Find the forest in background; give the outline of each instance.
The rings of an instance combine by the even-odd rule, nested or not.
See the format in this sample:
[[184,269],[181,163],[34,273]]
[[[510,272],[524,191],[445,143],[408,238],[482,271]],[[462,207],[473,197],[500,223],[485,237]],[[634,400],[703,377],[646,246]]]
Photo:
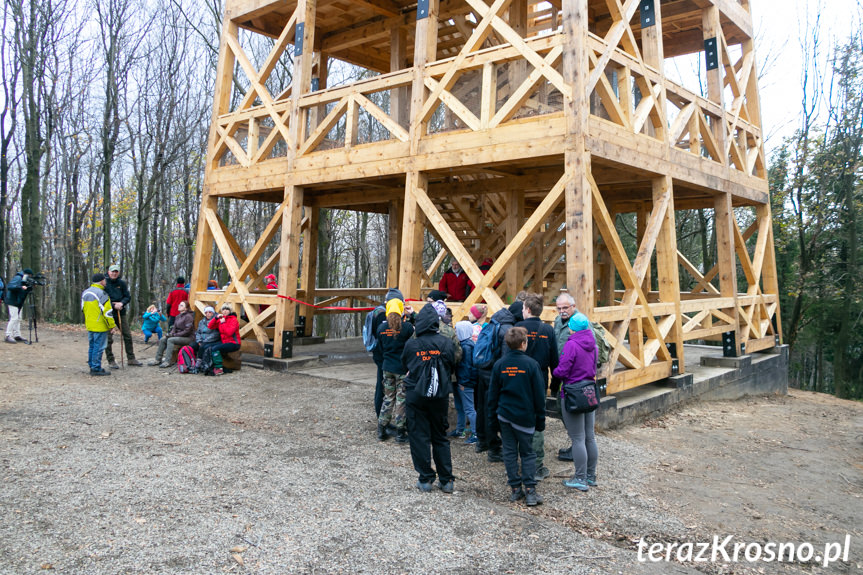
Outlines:
[[[2,84],[0,115],[0,274],[5,279],[27,266],[49,277],[34,301],[41,317],[53,321],[80,322],[79,296],[93,272],[119,263],[132,291],[135,316],[152,302],[163,301],[176,276],[191,274],[221,22],[222,0],[40,0],[5,0],[0,53]],[[848,398],[863,398],[863,312],[860,234],[861,228],[863,117],[863,43],[860,5],[850,37],[825,38],[816,21],[803,44],[804,69],[772,73],[799,74],[803,91],[793,136],[772,143],[769,174],[785,343],[791,346],[791,384]],[[384,287],[387,263],[387,216],[323,209],[319,225],[317,285],[321,287]],[[680,251],[704,272],[716,261],[711,210],[695,210],[676,213]],[[220,214],[245,250],[255,242],[273,212],[273,205],[220,200]],[[361,317],[316,317],[315,332],[333,337],[359,334]],[[353,81],[368,72],[332,62],[329,87]],[[618,230],[634,254],[636,228],[633,214],[618,217]],[[262,38],[249,38],[250,55],[263,59],[271,46]],[[268,82],[290,81],[291,61],[281,62]],[[428,233],[424,260],[428,266],[440,248]],[[241,99],[248,87],[236,74],[234,96]],[[219,262],[213,263],[220,286],[229,278]]]

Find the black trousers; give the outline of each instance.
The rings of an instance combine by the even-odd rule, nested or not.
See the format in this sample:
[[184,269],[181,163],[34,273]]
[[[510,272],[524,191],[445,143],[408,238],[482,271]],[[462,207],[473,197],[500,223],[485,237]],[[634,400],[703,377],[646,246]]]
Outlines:
[[[434,399],[423,398],[412,390],[407,392],[406,403],[407,423],[411,456],[415,470],[419,475],[419,480],[424,483],[432,483],[437,475],[443,485],[453,479],[450,443],[446,433],[448,426],[448,398]],[[433,457],[436,470],[430,465]]]
[[[132,339],[131,328],[131,323],[126,314],[119,313],[115,310],[118,325],[119,325],[123,344],[125,348],[127,359],[131,360],[135,358]],[[115,358],[112,347],[113,343],[113,330],[109,330],[108,333],[107,345],[105,351],[105,355],[108,362],[114,362]]]
[[490,388],[491,370],[481,369],[477,369],[477,384],[475,388],[474,402],[476,411],[477,439],[477,444],[481,447],[487,447],[492,450],[498,450],[502,445],[498,430],[499,426],[497,421],[496,414],[489,413],[488,402],[488,397]]
[[382,364],[377,363],[377,371],[376,384],[374,398],[374,406],[376,414],[376,417],[379,416],[382,407],[384,395],[383,384],[383,375]]

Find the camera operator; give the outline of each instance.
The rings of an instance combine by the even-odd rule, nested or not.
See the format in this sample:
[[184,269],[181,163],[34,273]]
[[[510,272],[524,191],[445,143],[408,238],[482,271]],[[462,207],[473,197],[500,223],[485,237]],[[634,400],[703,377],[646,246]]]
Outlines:
[[29,343],[27,340],[21,337],[20,326],[21,309],[34,284],[32,280],[33,272],[30,268],[26,268],[21,271],[17,272],[14,277],[10,280],[6,288],[5,301],[8,307],[9,319],[6,330],[5,342],[13,344],[18,343]]
[[[128,366],[140,366],[143,364],[135,358],[130,323],[126,313],[131,300],[131,295],[126,281],[120,278],[120,267],[116,265],[110,265],[106,280],[105,291],[111,301],[112,306],[115,311],[115,318],[120,329],[122,340],[128,359]],[[113,341],[113,331],[108,331],[107,344],[105,351],[106,358],[111,369],[120,369],[116,362],[112,347]]]

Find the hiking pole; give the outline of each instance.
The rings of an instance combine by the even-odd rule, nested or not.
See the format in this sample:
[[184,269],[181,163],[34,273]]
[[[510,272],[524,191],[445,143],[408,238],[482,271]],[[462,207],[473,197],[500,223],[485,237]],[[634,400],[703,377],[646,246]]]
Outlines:
[[117,310],[117,326],[120,332],[120,343],[119,341],[120,349],[121,360],[120,365],[123,369],[125,365],[124,362],[124,342],[122,330],[121,317],[120,310]]

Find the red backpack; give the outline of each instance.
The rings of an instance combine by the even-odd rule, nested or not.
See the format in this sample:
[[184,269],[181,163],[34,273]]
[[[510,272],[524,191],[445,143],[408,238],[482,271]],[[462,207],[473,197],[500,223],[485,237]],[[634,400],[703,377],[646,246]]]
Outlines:
[[182,347],[178,355],[177,362],[178,370],[180,374],[189,373],[196,373],[196,358],[194,349],[189,345],[187,345]]

